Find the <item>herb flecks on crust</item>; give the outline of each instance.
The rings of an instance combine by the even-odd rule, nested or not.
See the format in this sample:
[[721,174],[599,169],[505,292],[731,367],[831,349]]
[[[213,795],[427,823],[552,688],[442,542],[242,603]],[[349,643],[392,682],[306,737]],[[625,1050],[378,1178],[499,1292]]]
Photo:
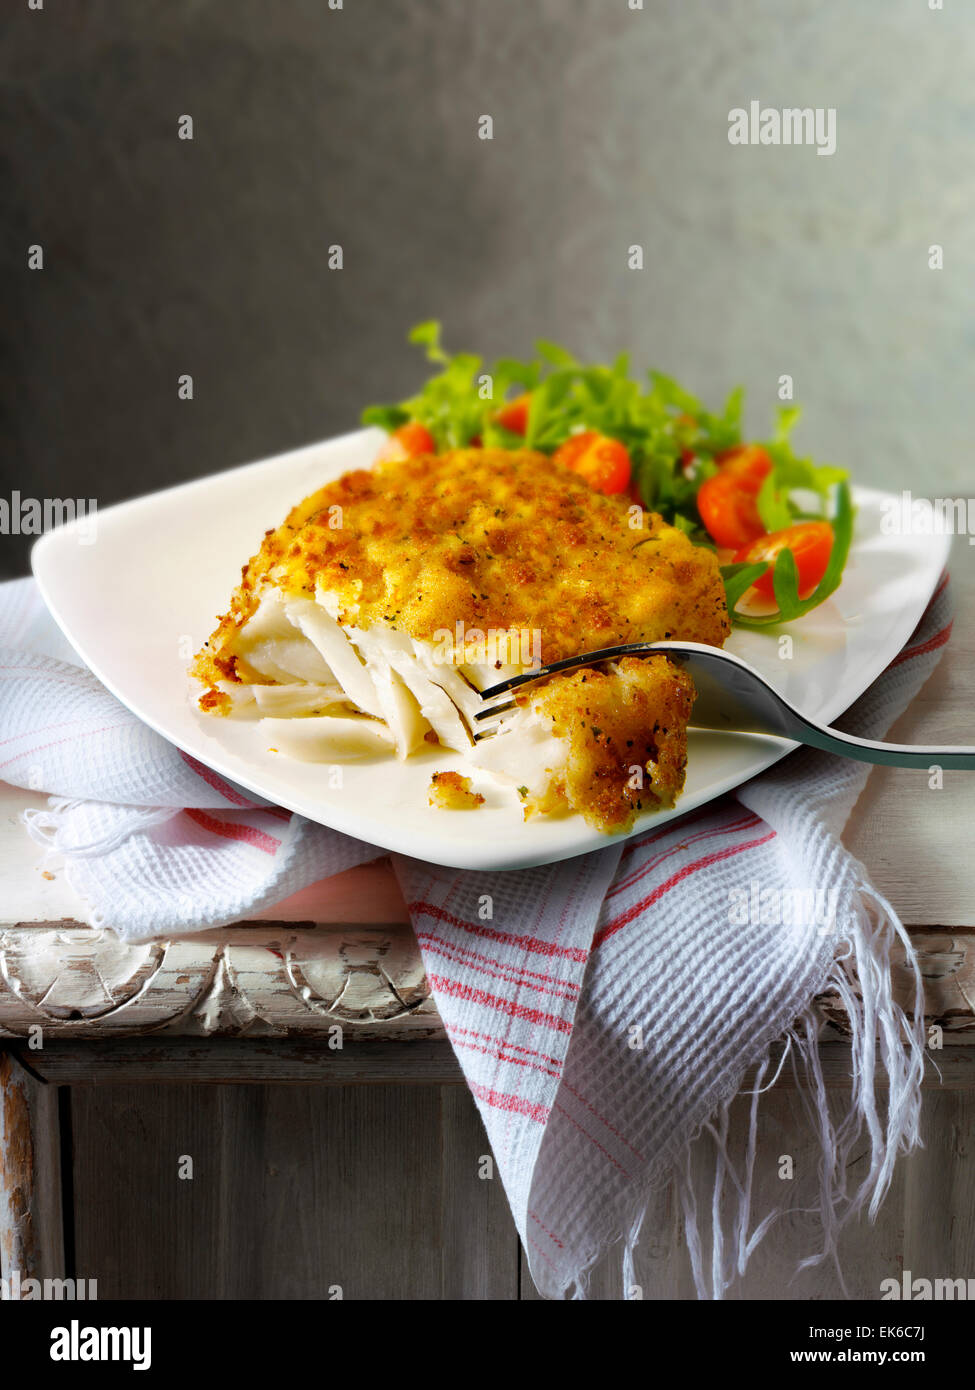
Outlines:
[[581,812],[589,824],[603,831],[629,831],[638,812],[671,807],[684,786],[687,751],[686,729],[695,695],[692,679],[661,654],[643,658],[624,658],[607,669],[585,669],[559,676],[518,696],[518,703],[550,723],[552,734],[567,742],[566,762],[539,798],[523,796],[526,818],[535,813],[552,814],[573,810]]

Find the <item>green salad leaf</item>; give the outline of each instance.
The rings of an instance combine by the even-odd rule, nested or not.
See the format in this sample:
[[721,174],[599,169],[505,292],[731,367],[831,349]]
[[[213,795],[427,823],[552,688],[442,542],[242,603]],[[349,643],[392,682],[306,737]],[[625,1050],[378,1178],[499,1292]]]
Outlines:
[[[794,406],[780,409],[777,428],[773,439],[762,444],[774,466],[764,480],[757,499],[759,515],[769,531],[782,529],[805,517],[822,516],[833,486],[848,478],[848,471],[827,465],[815,465],[811,459],[798,457],[792,448],[790,436],[801,415],[801,408]],[[820,504],[819,512],[805,511],[791,495],[796,489],[816,495]]]
[[729,615],[733,615],[737,604],[749,587],[764,575],[768,569],[768,562],[752,563],[739,562],[720,567],[720,572],[725,585],[726,601]]

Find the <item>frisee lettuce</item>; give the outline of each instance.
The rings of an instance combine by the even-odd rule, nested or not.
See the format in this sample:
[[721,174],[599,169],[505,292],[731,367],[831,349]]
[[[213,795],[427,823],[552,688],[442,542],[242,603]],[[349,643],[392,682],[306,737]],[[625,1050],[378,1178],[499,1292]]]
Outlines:
[[[759,514],[768,531],[783,529],[801,518],[824,516],[833,486],[847,480],[847,471],[828,465],[815,465],[811,459],[798,457],[791,446],[790,436],[801,415],[799,406],[780,408],[777,426],[773,439],[763,445],[774,467],[764,480],[757,499]],[[819,503],[819,511],[806,511],[791,494],[797,490],[812,494]]]

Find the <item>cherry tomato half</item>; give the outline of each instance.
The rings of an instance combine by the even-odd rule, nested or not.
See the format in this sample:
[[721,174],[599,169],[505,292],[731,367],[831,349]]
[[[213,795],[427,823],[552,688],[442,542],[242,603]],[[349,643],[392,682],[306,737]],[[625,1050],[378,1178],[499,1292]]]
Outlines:
[[716,457],[716,461],[721,465],[723,471],[727,470],[740,481],[741,485],[752,487],[757,492],[762,482],[772,468],[772,462],[764,448],[758,445],[751,444],[738,446],[724,452]]
[[531,398],[530,393],[525,392],[501,407],[496,416],[497,423],[509,431],[522,435],[526,435]]
[[757,502],[757,488],[753,489],[736,477],[732,471],[723,469],[702,483],[697,494],[697,506],[704,526],[717,545],[729,549],[738,550],[765,535],[765,528],[758,511]]
[[591,444],[601,436],[595,431],[587,431],[571,435],[556,449],[553,455],[554,460],[568,467],[573,468],[576,462]]
[[757,497],[763,481],[772,468],[772,462],[764,449],[756,445],[742,445],[716,456],[721,470],[701,485],[697,497],[698,510],[707,531],[719,546],[737,550],[765,535],[766,530],[757,509]]
[[592,430],[569,437],[555,452],[552,458],[579,474],[596,490],[609,495],[625,492],[630,482],[631,464],[627,449],[618,441]]
[[832,526],[826,521],[806,521],[760,537],[739,550],[734,557],[735,562],[759,563],[766,560],[771,568],[753,584],[755,591],[774,598],[773,571],[776,557],[784,549],[791,550],[795,560],[798,577],[798,591],[800,598],[807,597],[816,587],[824,575],[830,556],[834,538]]
[[427,454],[437,453],[435,440],[428,430],[416,421],[410,421],[393,431],[376,456],[376,462],[392,462]]

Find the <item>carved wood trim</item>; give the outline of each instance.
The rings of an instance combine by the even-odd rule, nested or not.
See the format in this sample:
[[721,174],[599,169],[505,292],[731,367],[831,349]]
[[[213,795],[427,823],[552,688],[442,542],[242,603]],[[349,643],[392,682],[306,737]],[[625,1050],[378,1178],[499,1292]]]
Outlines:
[[410,927],[316,927],[312,924],[239,924],[230,929],[129,946],[109,931],[63,922],[0,928],[0,1038],[92,1038],[157,1033],[197,1035],[276,1036],[326,1035],[338,1025],[359,1037],[418,1038],[444,1036]]
[[[155,1034],[200,1036],[325,1037],[338,1025],[355,1038],[397,1040],[444,1038],[443,1028],[429,991],[415,937],[407,924],[320,926],[310,923],[244,923],[199,935],[133,945],[122,942],[110,931],[66,921],[0,927],[0,1039],[89,1039]],[[911,933],[924,976],[926,1019],[942,1028],[947,1042],[975,1042],[975,935],[972,931],[924,928]],[[834,1035],[845,1033],[845,1017],[839,999],[826,993],[817,1002]],[[896,994],[906,1007],[912,987],[899,950],[893,965]]]
[[[911,941],[917,953],[923,982],[925,1019],[928,1025],[941,1027],[946,1042],[975,1044],[975,936],[970,929],[925,928],[911,931]],[[909,1015],[912,1011],[914,993],[913,974],[906,968],[904,948],[898,943],[894,950],[892,963],[894,996]],[[838,996],[830,991],[817,997],[816,1003],[823,1017],[836,1035],[849,1036],[847,1014]]]

